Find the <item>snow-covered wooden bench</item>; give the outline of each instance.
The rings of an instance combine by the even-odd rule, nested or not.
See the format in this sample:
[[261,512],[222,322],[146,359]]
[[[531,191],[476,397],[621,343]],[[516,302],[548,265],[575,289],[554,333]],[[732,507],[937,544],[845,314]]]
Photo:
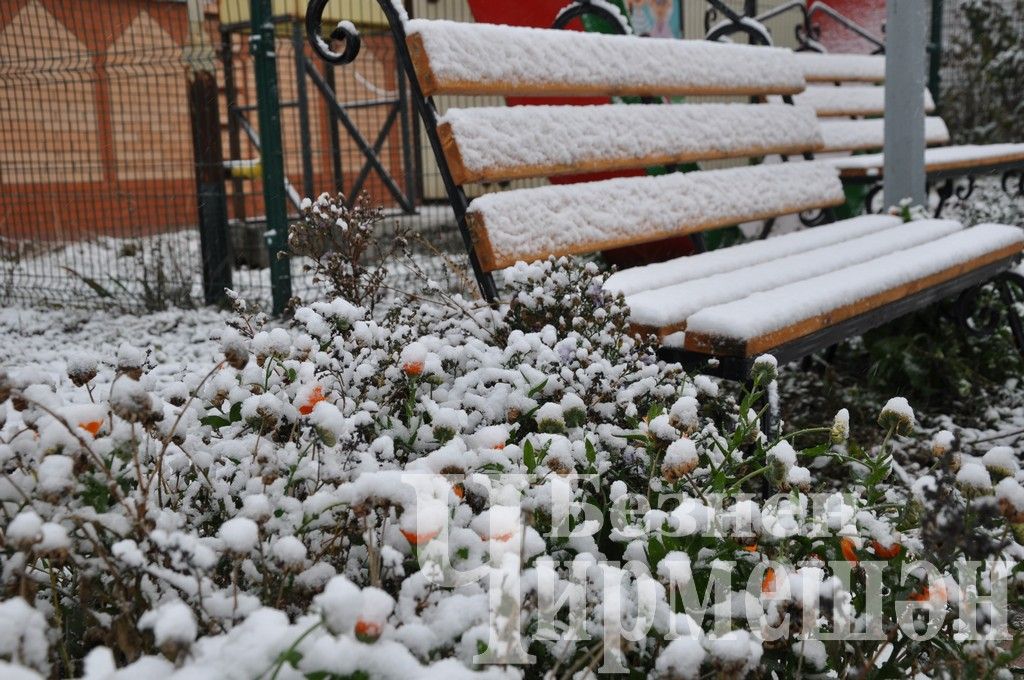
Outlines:
[[[785,103],[747,103],[746,98],[797,95],[806,88],[801,63],[787,50],[712,43],[408,19],[388,0],[381,0],[422,116],[485,299],[500,296],[491,272],[547,256],[577,255],[842,204],[844,196],[837,170],[824,163],[798,162],[630,177],[494,191],[469,201],[465,185],[603,171],[717,159],[810,154],[824,145],[815,111]],[[896,217],[871,215],[770,239],[617,272],[606,281],[608,289],[625,294],[635,331],[661,337],[663,356],[732,378],[744,377],[756,356],[771,351],[781,360],[797,359],[934,301],[985,282],[1007,270],[1024,248],[1024,234],[1014,226],[988,225],[965,230],[955,222],[932,220],[906,224]],[[638,96],[736,95],[743,103],[483,106],[437,111],[432,97],[451,94],[517,96]]]
[[[875,151],[884,147],[884,84],[885,55],[822,54],[806,52],[797,56],[810,87],[794,97],[795,104],[812,108],[821,119],[825,153]],[[939,215],[946,202],[954,194],[954,182],[962,177],[968,183],[957,194],[965,199],[973,189],[974,178],[983,175],[1012,172],[1019,173],[1024,169],[1024,143],[945,146],[950,142],[949,130],[941,117],[927,116],[925,134],[928,147],[925,154],[926,173],[938,196],[935,214]],[[880,153],[849,155],[827,160],[839,169],[844,181],[879,185],[884,169],[884,155]],[[934,111],[934,103],[927,89],[924,93],[927,113]]]

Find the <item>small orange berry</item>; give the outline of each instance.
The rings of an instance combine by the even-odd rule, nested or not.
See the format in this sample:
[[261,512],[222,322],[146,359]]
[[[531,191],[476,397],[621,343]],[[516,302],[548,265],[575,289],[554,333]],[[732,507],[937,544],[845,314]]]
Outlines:
[[452,489],[453,492],[459,499],[463,499],[465,495],[465,491],[462,484],[453,484]]
[[855,565],[859,563],[859,558],[856,552],[853,540],[847,537],[843,537],[840,541],[840,545],[841,551],[845,559]]
[[325,400],[322,387],[318,385],[313,388],[313,389],[310,395],[304,403],[298,409],[301,415],[310,415],[314,409],[316,404]]
[[96,421],[91,421],[79,423],[79,427],[85,430],[95,437],[102,425],[102,420],[94,420]]
[[402,535],[404,536],[411,545],[416,546],[426,544],[438,535],[439,531],[428,532],[419,534],[409,530],[401,530]]
[[898,543],[893,543],[887,547],[876,541],[872,541],[872,548],[877,556],[888,560],[899,556],[902,551],[902,546]]
[[355,623],[354,632],[357,638],[363,642],[372,642],[377,640],[380,636],[381,632],[381,628],[379,624],[374,622],[370,622],[360,619]]
[[774,593],[776,585],[776,578],[774,569],[768,568],[765,572],[761,586],[761,592],[764,594]]

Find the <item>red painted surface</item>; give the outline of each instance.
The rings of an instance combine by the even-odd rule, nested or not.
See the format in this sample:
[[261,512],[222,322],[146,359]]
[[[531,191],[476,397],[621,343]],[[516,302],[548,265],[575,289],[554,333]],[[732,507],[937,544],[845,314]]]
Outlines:
[[[886,7],[885,0],[825,0],[824,3],[868,30],[873,35],[884,38],[883,27],[886,16]],[[821,41],[830,52],[843,53],[870,53],[875,50],[873,45],[856,34],[851,32],[826,15],[818,14],[815,19],[822,29]]]

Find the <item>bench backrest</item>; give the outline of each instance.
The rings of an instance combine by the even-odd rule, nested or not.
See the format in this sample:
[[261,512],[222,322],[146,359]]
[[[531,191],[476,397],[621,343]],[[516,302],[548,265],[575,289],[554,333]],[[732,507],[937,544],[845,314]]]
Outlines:
[[[735,95],[763,101],[774,94],[788,98],[806,87],[801,67],[789,50],[712,43],[412,19],[401,26],[416,83],[424,96],[428,133],[436,134],[435,149],[464,199],[463,184],[659,166],[715,159],[808,154],[824,145],[814,111],[785,103],[683,104],[666,103],[455,108],[439,116],[431,98],[435,95],[547,96],[570,97],[617,96],[662,97]],[[465,218],[480,269],[487,272],[548,255],[582,254],[779,215],[839,205],[844,198],[835,171],[817,164],[799,163],[591,182],[489,193],[467,204]]]
[[[885,55],[831,54],[804,52],[796,55],[808,83],[813,83],[806,91],[794,97],[795,104],[812,108],[821,119],[826,152],[880,150],[884,144],[884,125],[882,119],[885,103]],[[929,146],[949,144],[950,136],[946,123],[939,117],[930,115],[926,119],[925,140]],[[926,113],[932,113],[936,106],[927,88],[924,92]]]

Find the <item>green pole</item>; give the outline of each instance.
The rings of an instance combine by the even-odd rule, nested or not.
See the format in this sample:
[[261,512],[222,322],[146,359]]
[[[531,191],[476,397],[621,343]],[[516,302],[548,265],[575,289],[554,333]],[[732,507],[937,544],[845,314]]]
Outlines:
[[292,294],[289,261],[280,256],[287,251],[287,234],[288,230],[281,134],[279,95],[275,46],[275,31],[272,19],[271,0],[251,0],[251,26],[250,49],[254,59],[254,71],[257,95],[263,189],[266,217],[265,241],[269,252],[273,308],[274,315],[283,313]]
[[929,70],[928,87],[935,101],[939,103],[940,93],[941,66],[943,47],[942,39],[943,23],[943,0],[933,0],[930,31],[929,52]]

